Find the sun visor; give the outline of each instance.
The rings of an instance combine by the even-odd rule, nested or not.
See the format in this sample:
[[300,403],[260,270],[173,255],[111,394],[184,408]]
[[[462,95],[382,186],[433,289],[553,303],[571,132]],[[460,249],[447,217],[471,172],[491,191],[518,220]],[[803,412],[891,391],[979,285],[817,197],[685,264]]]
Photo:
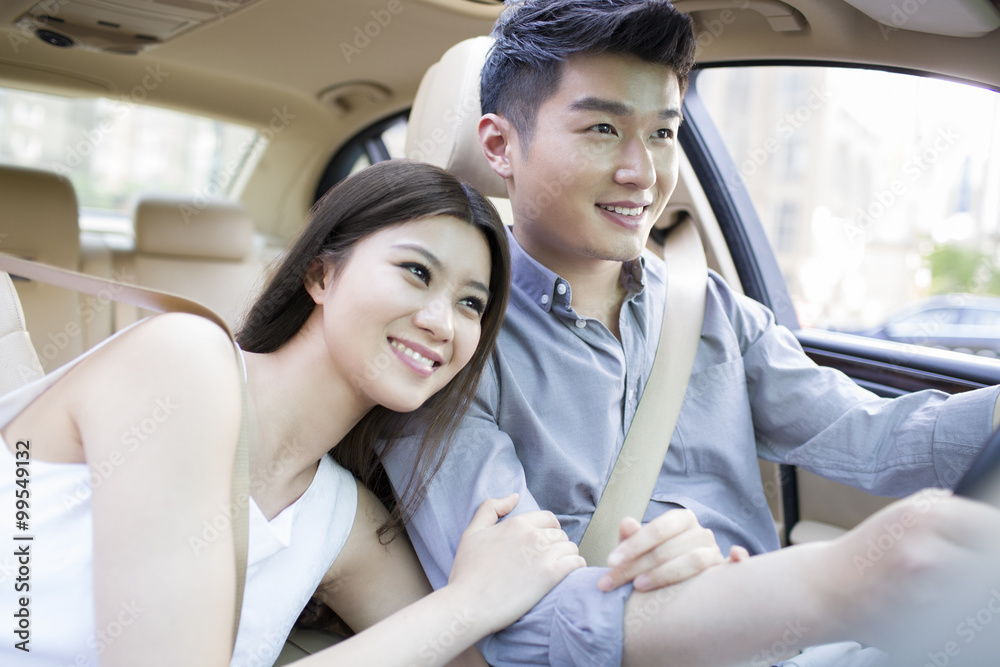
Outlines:
[[895,29],[958,37],[980,37],[1000,28],[1000,12],[990,0],[905,0],[889,3],[882,0],[844,0],[849,4],[881,24]]

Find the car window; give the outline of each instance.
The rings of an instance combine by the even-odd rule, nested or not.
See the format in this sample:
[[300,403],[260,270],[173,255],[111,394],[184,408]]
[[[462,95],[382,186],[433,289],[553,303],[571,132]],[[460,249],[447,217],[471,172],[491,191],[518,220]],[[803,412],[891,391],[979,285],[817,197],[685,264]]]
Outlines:
[[73,98],[0,88],[0,163],[50,170],[71,179],[81,208],[81,228],[86,231],[107,231],[131,233],[132,212],[138,194],[150,193],[209,198],[237,198],[242,186],[242,177],[250,173],[266,145],[266,137],[251,128],[202,117],[138,104],[133,100],[126,101],[97,98]]
[[[904,306],[914,319],[959,318],[959,313],[934,312],[929,299],[942,295],[968,302],[975,296],[1000,294],[1000,94],[965,84],[892,72],[831,67],[749,67],[711,67],[698,72],[693,83],[730,152],[736,173],[724,175],[729,183],[745,187],[764,225],[802,326],[888,337],[887,326]],[[975,345],[925,336],[922,343],[994,356],[1000,352],[999,329],[985,341],[980,331]],[[929,312],[919,315],[922,303]]]

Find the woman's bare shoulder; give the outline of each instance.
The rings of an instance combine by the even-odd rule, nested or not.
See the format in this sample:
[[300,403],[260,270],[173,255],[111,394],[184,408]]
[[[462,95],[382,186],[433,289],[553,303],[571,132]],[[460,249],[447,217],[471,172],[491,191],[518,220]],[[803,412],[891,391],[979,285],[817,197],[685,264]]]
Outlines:
[[206,420],[222,421],[227,424],[237,423],[241,405],[240,368],[235,349],[226,333],[217,325],[201,317],[180,313],[171,313],[156,316],[123,333],[82,362],[78,371],[66,378],[68,407],[81,434],[109,434],[162,405],[185,405],[176,415],[180,422],[189,421],[191,429],[203,426]]

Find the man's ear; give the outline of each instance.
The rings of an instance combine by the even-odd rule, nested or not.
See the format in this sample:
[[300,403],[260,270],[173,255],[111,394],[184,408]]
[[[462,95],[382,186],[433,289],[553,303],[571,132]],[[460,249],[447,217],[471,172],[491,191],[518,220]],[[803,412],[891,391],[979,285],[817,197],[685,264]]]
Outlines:
[[323,304],[326,289],[333,276],[332,266],[325,261],[319,258],[314,258],[307,268],[304,278],[304,285],[306,290],[316,304]]
[[494,172],[506,180],[512,177],[510,158],[510,152],[516,145],[516,132],[509,121],[493,113],[487,113],[479,121],[478,130],[481,148],[483,153]]

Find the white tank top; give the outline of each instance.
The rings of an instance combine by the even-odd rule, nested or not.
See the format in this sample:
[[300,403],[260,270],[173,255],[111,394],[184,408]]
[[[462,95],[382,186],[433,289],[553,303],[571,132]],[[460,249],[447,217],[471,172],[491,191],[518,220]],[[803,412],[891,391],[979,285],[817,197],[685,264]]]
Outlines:
[[[96,667],[105,644],[126,629],[114,621],[99,633],[95,629],[93,581],[93,544],[90,484],[102,481],[98,470],[93,480],[86,463],[53,463],[37,460],[30,448],[9,448],[0,436],[0,619],[0,666]],[[353,476],[326,455],[322,459],[312,482],[300,498],[268,522],[251,497],[250,505],[248,564],[239,632],[231,665],[235,667],[272,666],[292,626],[348,538],[357,508],[357,488]],[[0,398],[0,429],[11,420],[96,347],[63,367]],[[17,523],[16,515],[18,479],[27,480],[30,506],[26,529]],[[17,477],[18,460],[24,461],[30,453],[29,477]],[[29,627],[25,635],[17,636],[19,614],[27,614]],[[130,614],[139,613],[124,607],[118,618],[125,622]],[[28,636],[27,653],[16,646]],[[167,632],[183,632],[180,627]]]

